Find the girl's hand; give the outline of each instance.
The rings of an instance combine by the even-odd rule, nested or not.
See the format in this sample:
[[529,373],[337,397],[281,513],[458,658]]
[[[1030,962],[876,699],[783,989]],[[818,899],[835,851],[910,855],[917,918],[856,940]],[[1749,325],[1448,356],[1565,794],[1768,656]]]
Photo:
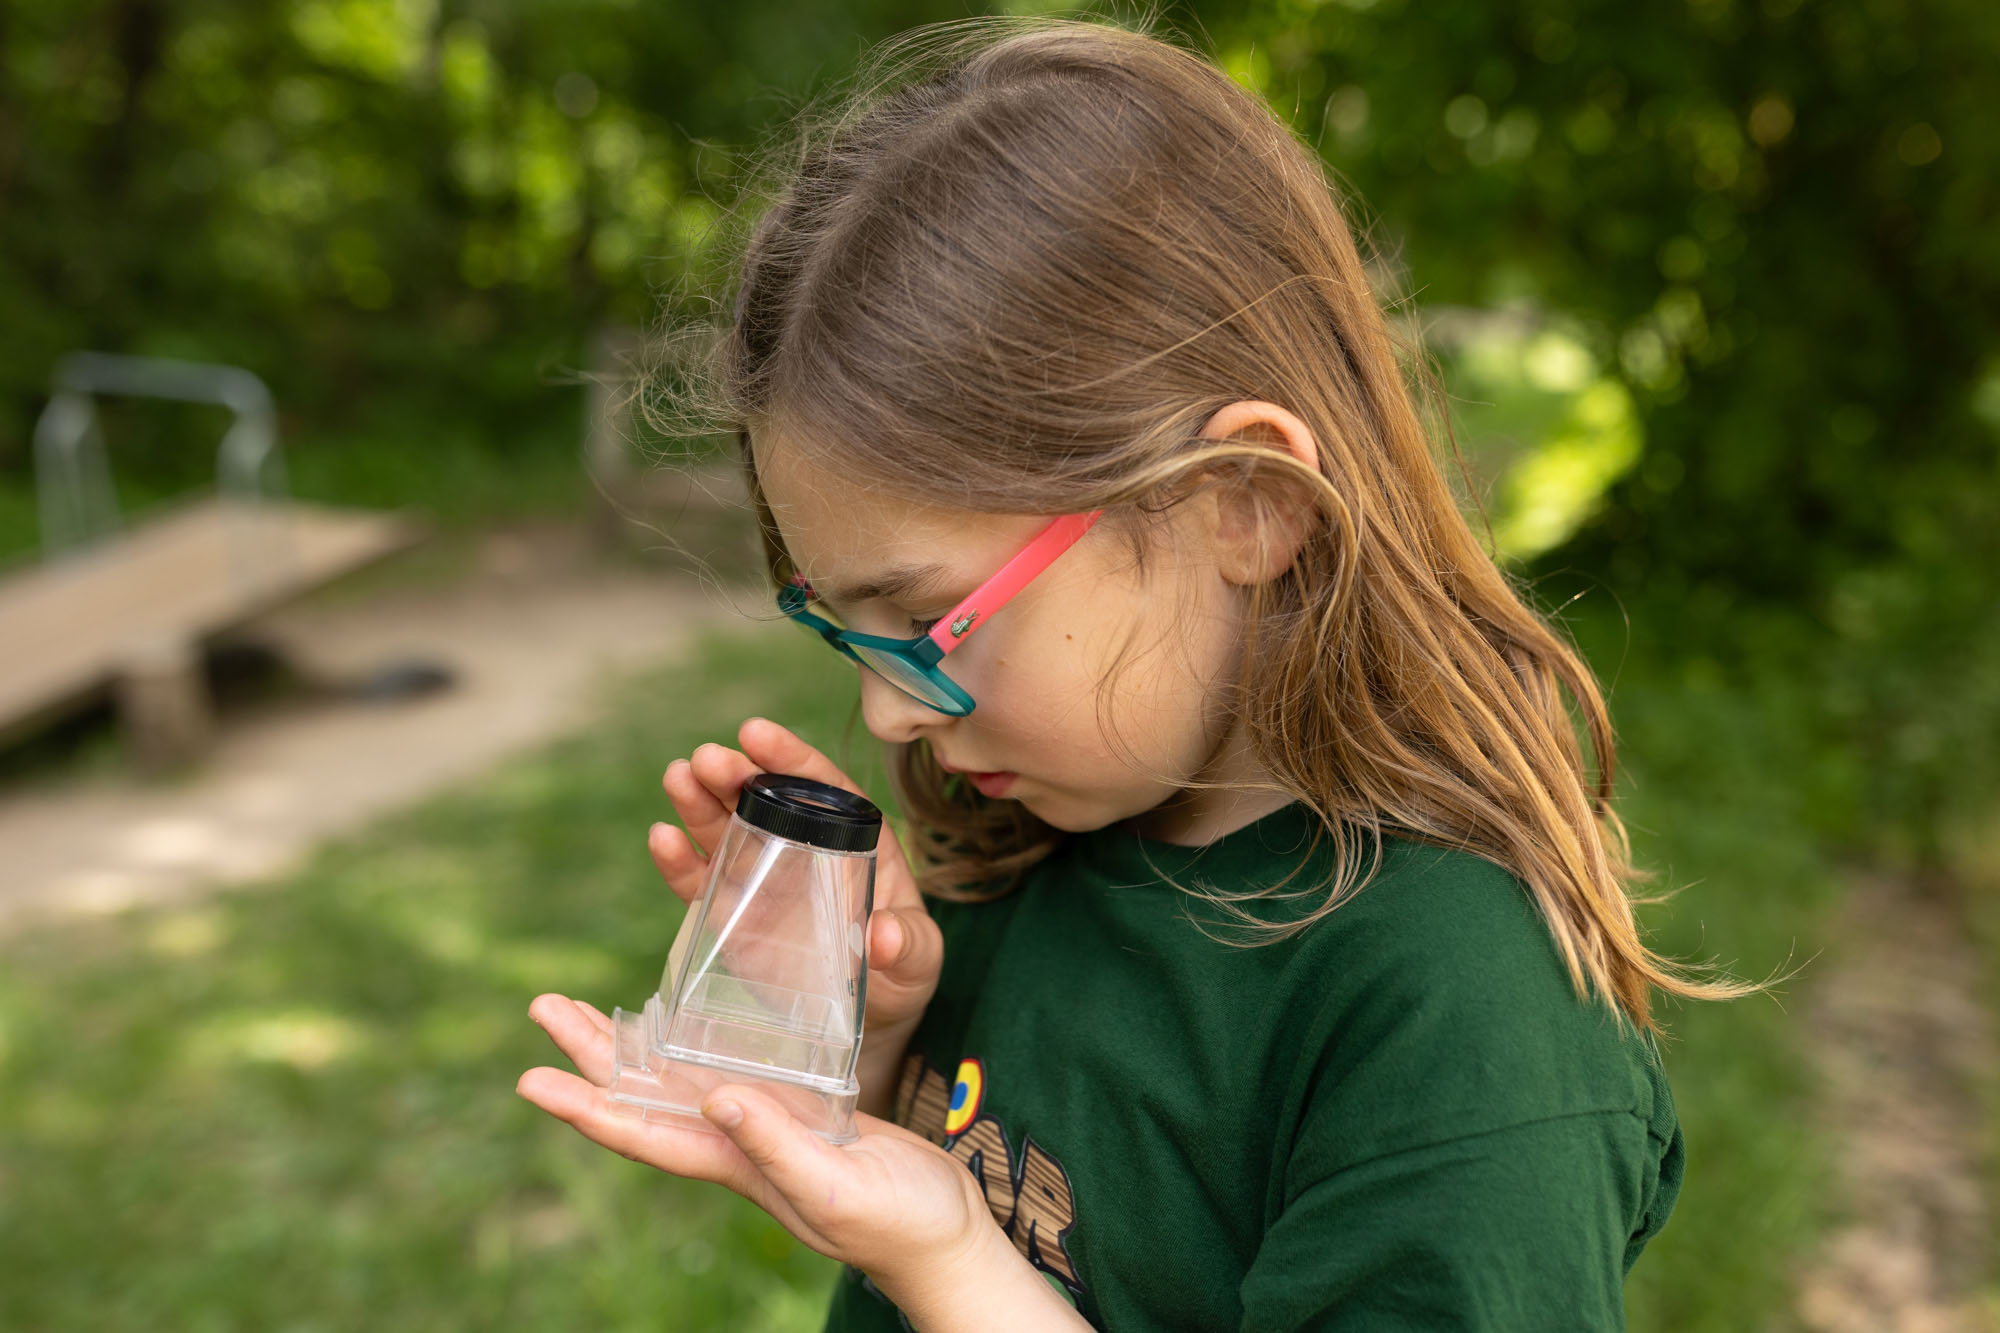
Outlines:
[[673,1174],[719,1183],[753,1201],[813,1250],[861,1269],[891,1294],[920,1307],[979,1278],[988,1267],[1018,1262],[965,1165],[921,1137],[869,1115],[856,1115],[859,1140],[837,1148],[820,1139],[763,1092],[743,1085],[725,1085],[710,1093],[701,1109],[722,1134],[614,1113],[603,1095],[612,1059],[612,1020],[590,1005],[547,993],[535,999],[529,1012],[585,1077],[546,1067],[527,1070],[516,1087],[519,1094],[606,1148]]
[[[885,825],[878,847],[873,914],[869,923],[867,987],[861,1076],[864,1103],[885,1111],[897,1061],[936,987],[943,954],[942,935],[926,910],[903,850]],[[865,795],[834,763],[781,725],[754,717],[739,728],[740,751],[712,743],[669,765],[661,782],[686,830],[664,823],[653,825],[648,838],[649,852],[668,886],[683,902],[692,902],[705,883],[708,866],[706,851],[718,846],[745,781],[761,771],[803,776]]]

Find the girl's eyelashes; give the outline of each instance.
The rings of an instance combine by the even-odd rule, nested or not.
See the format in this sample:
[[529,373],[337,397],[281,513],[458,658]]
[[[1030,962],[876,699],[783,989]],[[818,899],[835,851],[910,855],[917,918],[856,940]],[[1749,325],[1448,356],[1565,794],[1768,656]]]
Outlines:
[[883,623],[885,613],[906,621],[910,628],[909,637],[926,636],[941,621],[942,616],[925,618],[905,613],[891,604],[879,604],[872,615],[844,611],[830,601],[820,603],[841,626],[866,632],[895,635],[894,623]]

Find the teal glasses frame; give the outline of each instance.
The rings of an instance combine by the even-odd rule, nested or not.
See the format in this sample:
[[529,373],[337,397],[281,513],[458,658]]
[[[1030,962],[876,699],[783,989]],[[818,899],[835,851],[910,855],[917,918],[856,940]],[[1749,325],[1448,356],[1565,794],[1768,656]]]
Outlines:
[[901,639],[860,633],[838,626],[808,609],[815,595],[809,583],[800,576],[781,586],[777,595],[778,610],[820,636],[843,655],[883,677],[898,689],[938,712],[953,716],[968,716],[976,706],[971,696],[942,670],[943,659],[1075,543],[1100,519],[1102,511],[1056,518],[1003,567],[945,614],[927,634]]

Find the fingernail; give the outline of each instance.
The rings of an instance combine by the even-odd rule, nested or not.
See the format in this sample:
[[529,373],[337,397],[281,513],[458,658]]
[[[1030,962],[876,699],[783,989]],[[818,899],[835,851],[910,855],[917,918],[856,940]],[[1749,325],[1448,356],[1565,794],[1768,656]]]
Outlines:
[[739,1105],[733,1102],[724,1100],[709,1104],[703,1108],[704,1115],[713,1123],[726,1130],[735,1128],[742,1120],[743,1114]]
[[887,960],[893,961],[899,957],[902,951],[904,942],[903,929],[897,919],[891,915],[886,921],[884,954]]
[[663,829],[669,826],[663,821],[656,821],[650,825],[648,832],[650,837],[657,834]]

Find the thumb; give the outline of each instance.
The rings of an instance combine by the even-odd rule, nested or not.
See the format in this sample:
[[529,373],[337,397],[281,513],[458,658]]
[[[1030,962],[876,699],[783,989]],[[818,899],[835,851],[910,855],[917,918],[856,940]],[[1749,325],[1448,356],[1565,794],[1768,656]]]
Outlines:
[[917,908],[883,908],[874,912],[870,921],[870,970],[895,983],[929,988],[934,984],[941,969],[944,950],[941,931],[925,910]]
[[[825,1194],[832,1178],[847,1165],[838,1150],[807,1128],[768,1095],[738,1083],[715,1088],[702,1102],[702,1114],[733,1143],[772,1190],[789,1202]],[[753,1187],[740,1190],[769,1210],[771,1204]]]

